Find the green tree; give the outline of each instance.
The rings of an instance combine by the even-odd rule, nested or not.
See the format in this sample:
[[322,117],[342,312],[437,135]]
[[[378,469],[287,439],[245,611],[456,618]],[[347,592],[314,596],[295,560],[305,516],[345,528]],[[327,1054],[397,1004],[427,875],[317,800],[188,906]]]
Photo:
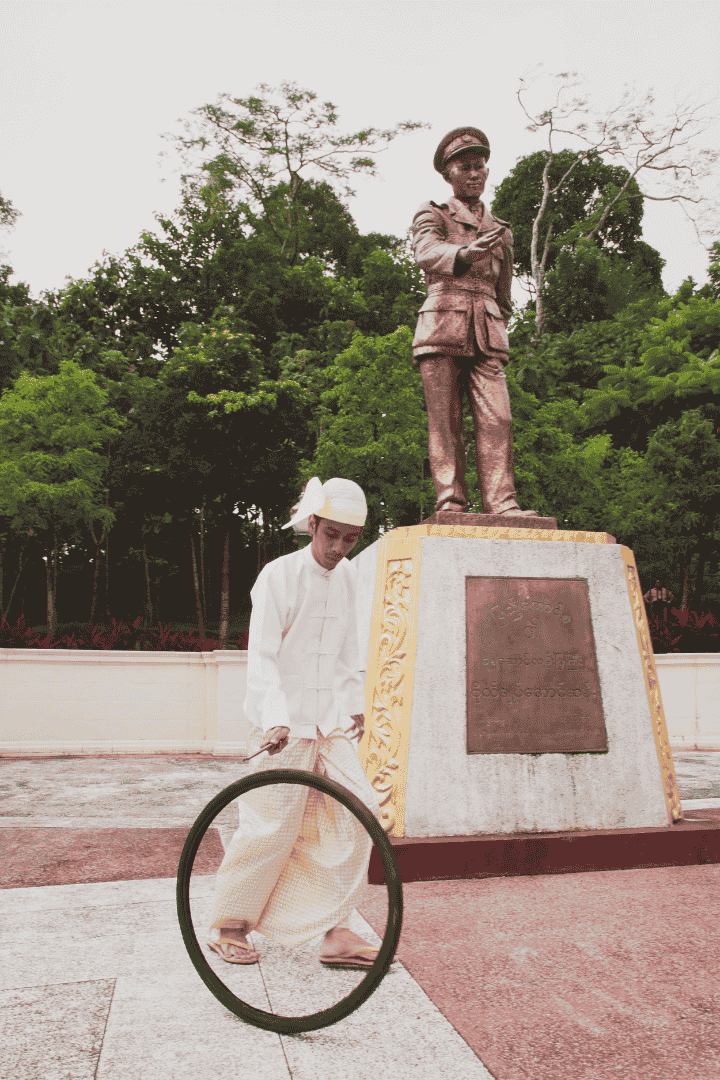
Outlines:
[[15,532],[30,533],[42,545],[46,564],[47,634],[54,634],[56,622],[56,593],[59,552],[78,535],[83,525],[91,534],[111,526],[115,515],[107,504],[107,447],[123,422],[108,405],[108,394],[92,372],[81,368],[72,361],[64,361],[57,375],[38,377],[23,373],[0,398],[0,511]]
[[604,365],[605,377],[600,380],[597,389],[588,391],[581,412],[581,422],[587,431],[608,430],[620,444],[643,448],[650,432],[670,419],[676,419],[689,408],[701,408],[707,418],[716,418],[720,413],[717,403],[720,389],[720,301],[691,295],[685,303],[673,297],[660,304],[658,318],[643,331],[639,359],[629,355],[622,366],[617,362]]
[[10,284],[9,279],[13,269],[9,266],[0,266],[0,390],[10,387],[22,371],[29,371],[39,375],[57,374],[60,355],[56,338],[56,323],[45,300],[33,300],[25,283]]
[[[217,209],[185,199],[175,217],[159,218],[159,233],[145,232],[136,246],[121,257],[106,257],[87,281],[75,282],[51,298],[56,348],[66,355],[81,355],[83,363],[97,370],[102,349],[120,349],[139,372],[155,377],[161,362],[178,344],[178,330],[187,321],[202,324],[211,320],[218,304],[232,305],[254,335],[255,342],[268,363],[268,375],[279,374],[279,360],[300,348],[323,352],[324,325],[350,320],[366,332],[388,332],[403,322],[411,323],[423,298],[416,265],[406,257],[401,240],[378,234],[362,236],[347,224],[347,211],[328,187],[318,201],[324,216],[316,233],[304,232],[299,261],[291,267],[260,219],[254,231],[244,224],[240,211],[224,206]],[[318,192],[309,182],[303,190]]]
[[[614,316],[597,322],[586,322],[574,329],[546,333],[535,342],[535,312],[527,309],[513,321],[510,332],[510,361],[508,370],[514,373],[519,384],[542,402],[571,399],[578,403],[583,401],[605,376],[605,366],[619,364],[638,365],[648,326],[660,318],[662,301],[658,297],[647,296],[629,304]],[[602,422],[590,430],[603,430]]]
[[[160,531],[184,532],[188,581],[192,578],[198,612],[206,619],[207,611],[202,584],[204,534],[208,528],[221,532],[223,540],[219,625],[222,643],[227,635],[230,570],[230,532],[244,529],[245,541],[261,521],[265,532],[277,531],[279,520],[296,498],[299,455],[307,451],[306,395],[296,381],[266,378],[262,359],[251,336],[232,308],[220,308],[209,324],[186,323],[179,331],[180,344],[172,353],[157,380],[143,380],[132,422],[118,443],[113,474],[127,526],[136,537],[133,548],[144,559],[148,614],[152,609],[151,564],[159,565]],[[148,542],[152,541],[154,551],[148,554]]]
[[543,292],[544,328],[547,333],[571,332],[589,323],[611,320],[630,304],[646,295],[664,296],[660,274],[664,262],[654,249],[640,241],[635,244],[636,258],[629,262],[616,254],[601,251],[593,241],[581,238],[574,249],[567,246],[559,251],[554,268],[549,271],[544,279]]
[[[20,215],[20,211],[13,206],[12,201],[6,198],[0,192],[0,231],[11,231]],[[5,267],[0,267],[1,271]]]
[[13,207],[12,201],[4,197],[0,194],[0,228],[5,229],[12,228],[20,215],[20,211]]
[[710,252],[710,262],[708,272],[712,285],[712,287],[715,297],[720,300],[720,241],[716,241],[711,245]]
[[648,582],[659,577],[671,583],[677,599],[685,606],[702,607],[710,571],[716,576],[720,557],[720,445],[717,423],[704,416],[700,410],[690,409],[660,425],[650,434],[646,454],[628,450],[622,456],[621,481],[606,509],[611,527],[633,548]]

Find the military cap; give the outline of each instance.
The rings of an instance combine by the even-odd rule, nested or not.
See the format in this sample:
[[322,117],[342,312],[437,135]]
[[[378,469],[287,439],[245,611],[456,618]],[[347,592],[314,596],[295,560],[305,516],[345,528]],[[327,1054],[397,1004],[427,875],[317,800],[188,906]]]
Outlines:
[[460,127],[452,130],[443,138],[438,146],[434,156],[434,168],[441,173],[450,159],[467,150],[481,150],[488,159],[490,155],[489,142],[486,135],[479,129],[472,127]]

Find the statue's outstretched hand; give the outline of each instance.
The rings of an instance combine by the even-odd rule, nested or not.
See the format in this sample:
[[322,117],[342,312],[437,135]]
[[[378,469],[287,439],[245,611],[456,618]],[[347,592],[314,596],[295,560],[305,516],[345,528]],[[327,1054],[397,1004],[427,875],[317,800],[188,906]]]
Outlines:
[[482,234],[472,243],[461,249],[460,256],[464,261],[472,263],[482,261],[488,258],[501,246],[502,240],[502,235],[505,230],[505,226],[501,226],[491,231]]

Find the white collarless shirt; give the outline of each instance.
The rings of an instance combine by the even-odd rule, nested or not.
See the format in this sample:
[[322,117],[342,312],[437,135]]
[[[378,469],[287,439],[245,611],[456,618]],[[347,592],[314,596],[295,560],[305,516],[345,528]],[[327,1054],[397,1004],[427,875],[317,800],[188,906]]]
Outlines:
[[247,693],[244,705],[246,717],[264,731],[280,725],[290,728],[290,738],[317,739],[319,730],[326,737],[336,726],[350,727],[349,716],[364,712],[365,700],[364,683],[360,675],[356,620],[356,568],[345,558],[329,572],[318,564],[308,546],[275,560],[264,567],[251,591],[252,611],[249,628]]

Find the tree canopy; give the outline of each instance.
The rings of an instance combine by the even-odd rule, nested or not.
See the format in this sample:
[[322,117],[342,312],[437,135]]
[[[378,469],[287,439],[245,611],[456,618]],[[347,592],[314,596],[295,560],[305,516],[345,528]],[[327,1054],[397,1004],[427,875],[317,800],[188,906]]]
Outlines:
[[414,121],[401,122],[387,130],[369,126],[347,135],[337,131],[338,113],[333,102],[317,103],[317,94],[285,80],[277,89],[261,83],[254,94],[241,99],[222,93],[215,104],[205,104],[193,112],[194,121],[185,121],[183,134],[166,136],[178,146],[189,169],[184,177],[187,197],[217,206],[226,201],[238,208],[244,221],[253,229],[262,221],[262,228],[271,234],[280,251],[294,264],[300,252],[301,236],[307,229],[312,202],[307,183],[320,180],[322,188],[335,188],[344,198],[354,194],[349,182],[354,174],[377,175],[376,154],[383,151],[397,136],[429,125]]

